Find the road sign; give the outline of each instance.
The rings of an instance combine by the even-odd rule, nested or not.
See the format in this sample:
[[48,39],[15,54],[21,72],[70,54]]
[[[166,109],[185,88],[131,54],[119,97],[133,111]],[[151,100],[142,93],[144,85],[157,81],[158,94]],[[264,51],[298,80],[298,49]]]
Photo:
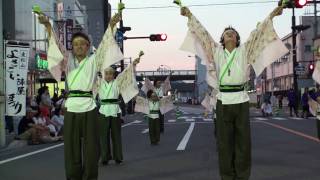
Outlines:
[[122,33],[120,30],[117,30],[116,33],[115,38],[118,43],[121,43],[123,41],[124,37],[123,31]]
[[305,66],[301,65],[299,65],[295,67],[295,71],[297,75],[304,75],[306,73],[306,69]]

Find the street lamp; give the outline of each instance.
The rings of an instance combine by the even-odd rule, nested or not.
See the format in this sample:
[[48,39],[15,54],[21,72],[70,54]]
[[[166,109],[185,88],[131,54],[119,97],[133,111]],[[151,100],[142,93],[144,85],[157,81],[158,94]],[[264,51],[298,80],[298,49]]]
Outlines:
[[157,69],[157,71],[161,73],[162,74],[167,74],[165,73],[171,74],[172,72],[171,67],[167,65],[160,65]]

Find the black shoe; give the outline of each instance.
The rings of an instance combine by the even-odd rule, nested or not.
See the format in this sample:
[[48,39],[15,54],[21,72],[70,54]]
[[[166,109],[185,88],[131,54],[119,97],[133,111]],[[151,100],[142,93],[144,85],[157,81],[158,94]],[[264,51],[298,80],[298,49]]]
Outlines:
[[154,146],[159,144],[159,142],[152,142],[151,145]]
[[123,161],[121,160],[115,160],[116,164],[119,165],[123,163]]
[[110,161],[102,161],[102,165],[105,166],[107,166],[109,162]]
[[17,136],[16,137],[15,135],[14,140],[21,140],[21,138]]

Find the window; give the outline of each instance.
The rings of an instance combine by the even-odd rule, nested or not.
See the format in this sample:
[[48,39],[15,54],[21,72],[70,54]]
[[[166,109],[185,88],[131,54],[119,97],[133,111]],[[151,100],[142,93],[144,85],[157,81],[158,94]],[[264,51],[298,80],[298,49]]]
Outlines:
[[311,52],[311,45],[305,45],[305,52]]

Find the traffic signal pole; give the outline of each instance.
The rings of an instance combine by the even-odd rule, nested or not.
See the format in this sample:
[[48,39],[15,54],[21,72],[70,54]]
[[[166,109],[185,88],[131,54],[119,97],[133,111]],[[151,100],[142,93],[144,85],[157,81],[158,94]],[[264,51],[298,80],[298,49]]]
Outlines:
[[[3,77],[0,81],[0,147],[4,147],[6,144],[6,140],[5,123],[5,89],[4,84],[5,86],[4,65],[4,54],[3,56],[4,50],[3,44],[4,45],[3,39],[3,35],[1,32],[0,37],[0,57],[1,61],[0,66],[0,71],[1,77]],[[0,14],[0,28],[2,31],[3,27],[3,17],[1,12]],[[4,1],[0,0],[0,9],[2,9],[2,2]]]
[[124,40],[131,39],[149,39],[149,36],[139,36],[141,37],[137,36],[139,37],[124,37]]
[[167,35],[165,34],[152,34],[149,36],[143,36],[127,37],[125,35],[123,39],[125,40],[130,39],[150,39],[150,41],[166,41],[167,39]]
[[292,8],[292,52],[293,68],[293,88],[296,94],[297,102],[299,102],[299,93],[298,89],[297,76],[295,68],[297,67],[297,63],[296,46],[296,35],[297,37],[296,31],[297,31],[295,27],[296,27],[295,10],[295,8]]

